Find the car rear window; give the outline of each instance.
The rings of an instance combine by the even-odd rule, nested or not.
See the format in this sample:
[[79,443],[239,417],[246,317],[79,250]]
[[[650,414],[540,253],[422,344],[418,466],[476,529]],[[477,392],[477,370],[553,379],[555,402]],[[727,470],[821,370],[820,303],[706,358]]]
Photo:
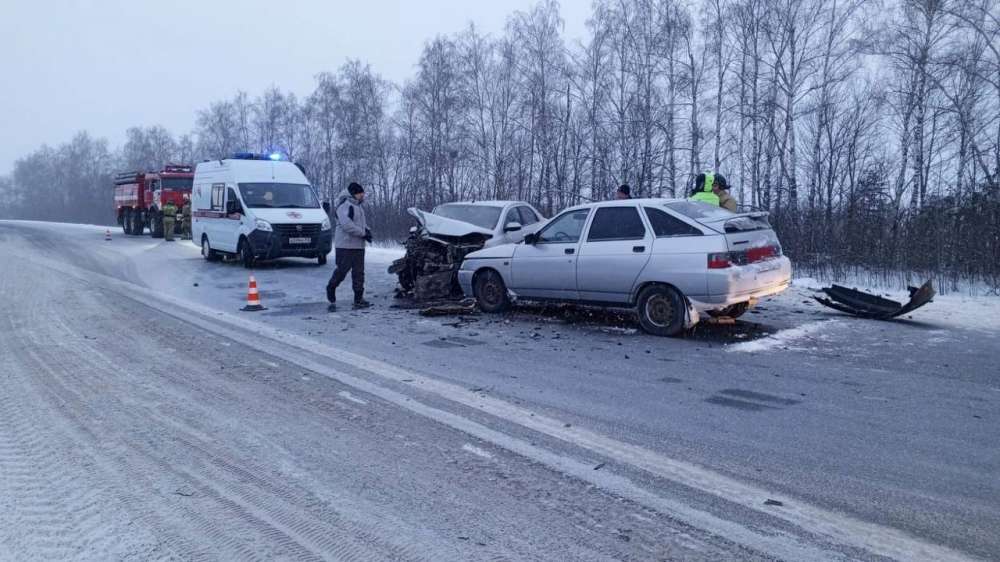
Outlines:
[[588,241],[632,240],[644,238],[646,230],[636,207],[632,206],[625,207],[607,207],[599,208],[596,213],[588,235]]
[[666,207],[683,215],[701,222],[702,221],[713,222],[722,220],[728,217],[732,217],[734,213],[720,207],[705,203],[689,201],[675,201],[665,204]]
[[646,207],[645,211],[656,236],[659,237],[684,236],[697,236],[702,235],[702,232],[696,228],[682,221],[662,210]]

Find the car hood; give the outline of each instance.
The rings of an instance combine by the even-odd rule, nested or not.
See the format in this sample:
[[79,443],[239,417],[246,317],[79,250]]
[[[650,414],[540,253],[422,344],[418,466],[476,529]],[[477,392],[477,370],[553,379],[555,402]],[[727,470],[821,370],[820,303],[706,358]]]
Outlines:
[[485,248],[465,255],[465,259],[498,259],[513,258],[515,249],[519,244],[507,243]]
[[260,219],[273,224],[301,224],[320,223],[328,217],[323,209],[318,209],[298,208],[294,209],[284,208],[279,209],[267,208],[251,208],[250,212],[254,218]]
[[455,237],[462,237],[471,234],[481,234],[489,236],[494,235],[493,231],[462,221],[452,219],[411,207],[407,210],[423,227],[427,232],[433,235]]

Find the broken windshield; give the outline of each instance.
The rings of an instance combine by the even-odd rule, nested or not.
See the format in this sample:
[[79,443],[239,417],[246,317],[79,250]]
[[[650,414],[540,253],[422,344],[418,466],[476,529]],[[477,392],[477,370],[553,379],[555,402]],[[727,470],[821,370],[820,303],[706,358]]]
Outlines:
[[431,212],[433,214],[459,221],[466,222],[485,229],[493,230],[499,219],[502,208],[498,207],[481,205],[461,204],[445,204],[437,207]]

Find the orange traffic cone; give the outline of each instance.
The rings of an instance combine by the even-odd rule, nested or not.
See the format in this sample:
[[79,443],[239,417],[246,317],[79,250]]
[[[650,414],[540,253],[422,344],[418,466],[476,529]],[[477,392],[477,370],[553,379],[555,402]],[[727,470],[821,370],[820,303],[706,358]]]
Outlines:
[[251,274],[249,281],[249,287],[247,299],[247,305],[240,310],[244,311],[261,311],[267,309],[261,305],[257,284],[255,277]]
[[106,229],[105,235],[104,239],[106,240],[104,241],[111,241],[112,239],[110,229]]

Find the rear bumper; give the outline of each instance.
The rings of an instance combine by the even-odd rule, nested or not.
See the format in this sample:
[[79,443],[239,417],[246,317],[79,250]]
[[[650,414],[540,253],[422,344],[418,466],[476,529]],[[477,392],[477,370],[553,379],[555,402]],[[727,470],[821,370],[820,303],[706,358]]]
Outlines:
[[738,266],[720,270],[711,270],[708,275],[708,294],[690,298],[698,310],[711,310],[779,294],[790,286],[792,273],[790,260],[784,256],[775,259],[744,266]]
[[328,254],[332,251],[333,234],[332,230],[322,231],[314,237],[311,244],[295,245],[289,244],[287,239],[278,233],[255,230],[251,232],[248,238],[256,259],[267,260],[285,257],[301,257],[312,258]]

